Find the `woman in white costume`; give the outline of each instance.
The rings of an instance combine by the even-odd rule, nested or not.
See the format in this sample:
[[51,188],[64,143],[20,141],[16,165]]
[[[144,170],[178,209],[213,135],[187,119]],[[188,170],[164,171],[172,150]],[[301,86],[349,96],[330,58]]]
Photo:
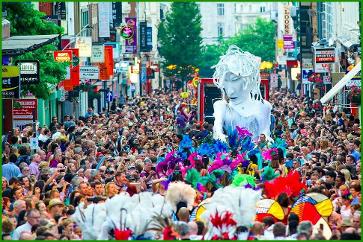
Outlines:
[[220,58],[218,64],[214,66],[215,70],[213,77],[215,85],[221,89],[223,99],[214,103],[214,138],[226,141],[227,136],[226,132],[233,130],[238,126],[247,129],[253,134],[253,138],[257,138],[261,134],[265,134],[268,139],[270,139],[270,133],[271,113],[272,105],[261,97],[260,88],[260,68],[261,59],[247,52],[243,52],[236,46],[230,46],[226,54]]

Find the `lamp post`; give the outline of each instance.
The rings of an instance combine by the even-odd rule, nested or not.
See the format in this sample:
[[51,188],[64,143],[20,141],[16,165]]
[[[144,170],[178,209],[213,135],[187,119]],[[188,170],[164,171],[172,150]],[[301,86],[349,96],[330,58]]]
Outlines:
[[74,44],[74,40],[79,36],[80,36],[80,34],[84,31],[88,29],[93,29],[92,27],[87,24],[87,25],[84,26],[76,36],[72,37],[72,41],[71,41],[61,50],[64,50],[68,48],[73,42]]

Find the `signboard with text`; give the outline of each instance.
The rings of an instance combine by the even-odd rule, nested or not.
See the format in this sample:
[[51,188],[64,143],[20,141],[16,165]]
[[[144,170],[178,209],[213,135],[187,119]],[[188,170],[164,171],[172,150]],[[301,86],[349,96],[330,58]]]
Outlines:
[[136,53],[137,51],[137,31],[136,18],[134,17],[124,19],[126,20],[126,24],[133,32],[132,38],[128,39],[125,40],[125,52],[128,53]]
[[2,66],[2,98],[5,99],[19,98],[20,96],[20,77],[19,79],[20,72],[18,67],[16,66]]
[[283,43],[284,49],[294,49],[294,45],[293,36],[291,35],[284,35],[283,38]]
[[77,37],[75,45],[76,46],[74,47],[79,49],[79,57],[91,57],[92,53],[92,37]]
[[16,120],[28,120],[32,121],[37,119],[37,99],[16,99],[15,101],[14,99],[13,115],[13,119]]
[[91,59],[91,63],[103,63],[104,61],[104,46],[102,45],[94,45],[96,46],[92,46],[92,52]]
[[19,60],[14,63],[19,67],[20,73],[20,81],[22,85],[26,85],[37,84],[40,82],[39,72],[40,70],[40,66],[39,61],[35,60]]
[[84,80],[85,79],[99,79],[99,68],[95,66],[80,66],[80,79]]

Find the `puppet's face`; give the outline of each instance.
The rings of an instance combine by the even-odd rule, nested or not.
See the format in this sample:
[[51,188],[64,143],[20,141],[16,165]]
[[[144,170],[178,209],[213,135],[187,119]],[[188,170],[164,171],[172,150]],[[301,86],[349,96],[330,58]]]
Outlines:
[[225,92],[225,94],[228,98],[233,104],[238,104],[242,102],[248,98],[250,94],[247,86],[243,79],[243,77],[238,76],[231,72],[228,72],[225,76],[223,83],[223,87]]

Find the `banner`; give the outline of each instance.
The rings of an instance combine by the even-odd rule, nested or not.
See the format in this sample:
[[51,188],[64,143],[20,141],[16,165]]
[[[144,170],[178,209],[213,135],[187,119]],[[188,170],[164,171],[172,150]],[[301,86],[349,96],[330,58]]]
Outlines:
[[99,68],[95,66],[80,66],[80,79],[95,79],[95,80],[99,79]]
[[26,85],[37,84],[40,82],[39,72],[40,70],[40,66],[39,61],[35,60],[19,60],[14,63],[19,67],[20,71],[20,81],[22,85]]
[[91,59],[91,63],[103,63],[104,61],[104,46],[102,45],[95,45],[97,46],[92,46],[92,52]]
[[14,99],[13,115],[13,119],[16,120],[27,120],[32,121],[37,119],[37,99],[16,99],[15,101]]
[[3,76],[2,81],[2,98],[4,99],[8,99],[19,98],[20,96],[20,81],[19,77],[11,77],[5,78]]
[[120,26],[122,22],[122,2],[112,2],[112,13],[113,27],[115,28]]
[[108,38],[110,37],[110,17],[109,19],[110,12],[109,3],[107,2],[99,2],[98,5],[98,11],[99,37]]
[[151,51],[153,47],[152,38],[152,27],[147,27],[146,34],[146,39],[147,51]]
[[64,50],[62,51],[54,51],[54,60],[57,62],[67,62],[69,63],[69,67],[67,69],[67,75],[66,79],[62,81],[59,85],[59,86],[63,86],[66,91],[69,91],[73,89],[71,81],[71,77],[70,73],[72,58],[72,51],[70,50]]
[[105,46],[105,62],[104,62],[107,69],[107,73],[109,77],[109,78],[113,76],[114,63],[113,56],[113,47],[111,46]]
[[113,59],[116,60],[120,58],[120,44],[116,42],[108,42],[104,43],[104,46],[112,46],[113,50]]
[[145,52],[149,51],[147,49],[147,22],[140,22],[140,27],[139,25],[140,31],[140,50],[141,52]]
[[72,51],[72,64],[70,72],[71,80],[71,82],[72,88],[80,85],[80,78],[79,55],[79,50],[75,48],[73,49],[67,49]]
[[79,57],[91,57],[92,55],[92,37],[77,37],[76,39],[75,48],[79,49]]
[[126,24],[133,33],[131,38],[125,40],[125,52],[128,53],[132,53],[136,54],[137,52],[137,31],[136,18],[134,17],[130,17],[132,18],[125,18],[126,22]]

